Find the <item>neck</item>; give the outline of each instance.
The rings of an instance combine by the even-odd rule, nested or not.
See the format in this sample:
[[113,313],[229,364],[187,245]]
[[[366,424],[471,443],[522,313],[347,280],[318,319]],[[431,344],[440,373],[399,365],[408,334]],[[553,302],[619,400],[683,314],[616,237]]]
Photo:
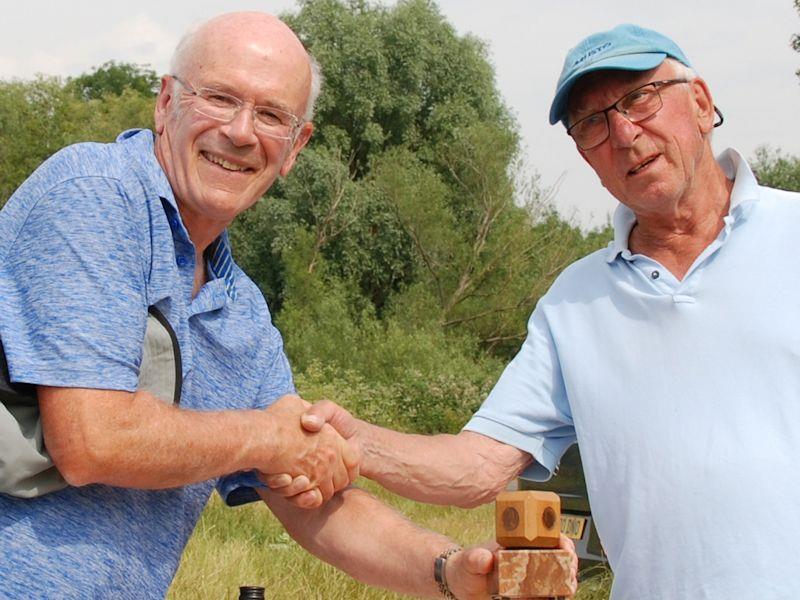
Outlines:
[[221,235],[224,230],[224,226],[221,226],[217,223],[198,223],[191,213],[180,209],[182,208],[178,201],[179,210],[184,224],[188,232],[195,249],[195,269],[193,291],[193,298],[208,280],[204,254],[207,248]]
[[636,214],[637,221],[629,237],[629,247],[632,252],[649,256],[667,268],[679,279],[683,278],[694,261],[705,248],[715,240],[724,225],[723,218],[729,213],[730,199],[733,182],[728,180],[721,168],[715,163],[706,176],[699,178],[703,184],[692,187],[678,202],[670,214]]

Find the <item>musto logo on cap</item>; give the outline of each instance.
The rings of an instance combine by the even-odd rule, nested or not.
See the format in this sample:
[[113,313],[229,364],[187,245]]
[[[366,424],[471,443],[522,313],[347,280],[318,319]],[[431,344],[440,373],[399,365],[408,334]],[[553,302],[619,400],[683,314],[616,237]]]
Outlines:
[[599,46],[590,50],[581,56],[573,63],[572,68],[576,67],[589,58],[607,49],[612,45],[611,42],[607,42]]

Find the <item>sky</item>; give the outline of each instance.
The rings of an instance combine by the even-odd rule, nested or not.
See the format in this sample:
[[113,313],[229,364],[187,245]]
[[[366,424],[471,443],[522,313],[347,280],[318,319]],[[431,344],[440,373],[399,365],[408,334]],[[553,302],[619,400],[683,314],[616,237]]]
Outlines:
[[[725,124],[714,132],[714,148],[718,152],[731,145],[750,158],[758,146],[767,145],[791,155],[800,155],[800,81],[794,73],[800,68],[800,55],[790,48],[791,34],[800,31],[800,18],[791,0],[727,0],[723,3],[700,0],[669,0],[657,3],[638,0],[491,0],[437,0],[441,12],[461,35],[471,34],[485,41],[496,75],[498,89],[519,124],[527,170],[540,175],[542,185],[555,188],[554,201],[560,213],[584,228],[604,225],[616,204],[581,158],[562,127],[548,125],[549,106],[566,52],[585,36],[627,22],[659,30],[677,41],[697,71],[709,83],[716,104],[725,114]],[[87,0],[0,0],[0,79],[29,78],[38,73],[64,76],[77,75],[112,59],[148,65],[160,73],[165,73],[172,49],[187,27],[218,13],[237,10],[259,10],[276,13],[297,10],[294,0],[225,0],[137,0],[130,2]]]

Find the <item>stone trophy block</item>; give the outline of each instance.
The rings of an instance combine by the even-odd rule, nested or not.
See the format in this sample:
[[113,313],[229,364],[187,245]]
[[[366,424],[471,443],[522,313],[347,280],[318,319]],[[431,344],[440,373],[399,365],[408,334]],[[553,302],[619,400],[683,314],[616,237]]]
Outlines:
[[572,561],[568,552],[558,549],[560,530],[560,499],[556,493],[533,491],[502,492],[496,499],[496,540],[504,548],[496,551],[495,558],[498,596],[511,599],[548,599],[569,596],[576,591],[571,586],[570,566]]

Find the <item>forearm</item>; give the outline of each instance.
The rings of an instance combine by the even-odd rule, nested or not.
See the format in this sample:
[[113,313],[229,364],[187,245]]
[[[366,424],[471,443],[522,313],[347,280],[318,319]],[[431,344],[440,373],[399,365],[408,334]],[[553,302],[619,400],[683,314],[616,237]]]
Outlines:
[[366,584],[384,587],[400,593],[421,597],[442,598],[433,577],[434,560],[444,549],[457,544],[442,535],[422,529],[363,490],[352,487],[341,492],[319,510],[307,511],[295,508],[284,499],[269,491],[259,490],[262,497],[293,538],[310,552]]
[[241,470],[254,468],[257,462],[266,460],[269,450],[263,441],[270,439],[270,421],[261,410],[206,412],[181,409],[163,402],[146,392],[130,393],[109,391],[54,388],[39,388],[45,443],[56,465],[68,481],[74,485],[101,483],[118,486],[152,489],[168,488],[204,480]]
[[364,451],[361,473],[400,495],[423,502],[471,507],[491,501],[531,460],[530,455],[517,449],[482,435],[466,431],[453,435],[444,434],[429,436],[400,433],[359,421],[358,432]]

